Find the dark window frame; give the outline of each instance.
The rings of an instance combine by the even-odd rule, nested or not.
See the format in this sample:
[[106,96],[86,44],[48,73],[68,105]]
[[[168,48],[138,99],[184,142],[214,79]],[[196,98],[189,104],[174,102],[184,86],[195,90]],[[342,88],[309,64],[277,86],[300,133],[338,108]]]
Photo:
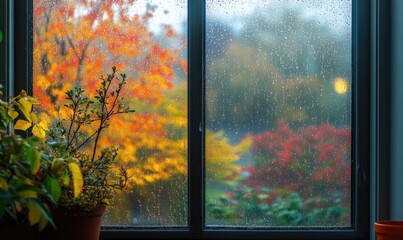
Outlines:
[[[158,228],[136,229],[126,228],[102,229],[101,239],[128,239],[132,238],[149,239],[331,239],[369,239],[372,222],[380,216],[385,216],[388,206],[388,201],[377,201],[382,185],[388,186],[388,182],[384,176],[388,171],[388,161],[378,161],[382,157],[389,156],[388,148],[378,145],[388,138],[390,129],[388,125],[389,105],[387,98],[389,92],[387,54],[381,50],[388,50],[388,37],[381,37],[389,34],[387,17],[385,15],[389,9],[388,1],[376,0],[353,0],[353,79],[355,79],[353,89],[353,121],[354,137],[353,150],[356,155],[353,173],[353,184],[356,188],[353,203],[356,207],[352,217],[353,225],[352,229],[305,229],[297,230],[289,228],[275,229],[240,229],[215,230],[204,227],[204,158],[203,154],[204,132],[199,130],[204,128],[204,60],[205,52],[204,48],[205,24],[205,0],[188,0],[188,33],[189,85],[188,89],[189,129],[189,229],[173,228]],[[33,0],[4,0],[5,8],[0,10],[7,17],[0,19],[0,26],[7,26],[3,38],[7,38],[5,58],[0,59],[1,67],[5,69],[6,89],[13,90],[15,96],[22,88],[32,92],[32,12]]]

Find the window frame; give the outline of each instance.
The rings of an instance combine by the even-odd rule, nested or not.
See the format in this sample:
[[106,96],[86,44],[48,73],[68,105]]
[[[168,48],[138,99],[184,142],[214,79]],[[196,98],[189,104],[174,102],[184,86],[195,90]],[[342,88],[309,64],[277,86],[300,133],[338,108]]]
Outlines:
[[[271,229],[228,229],[220,230],[206,228],[204,224],[204,158],[203,154],[204,144],[204,108],[205,88],[204,84],[205,72],[204,66],[205,52],[205,0],[188,0],[188,139],[189,145],[188,152],[189,166],[188,170],[189,208],[189,228],[147,228],[143,229],[127,228],[102,228],[101,239],[128,239],[132,238],[151,239],[283,239],[368,239],[370,235],[370,225],[379,215],[370,218],[370,208],[380,209],[388,204],[374,200],[378,199],[379,177],[384,177],[387,172],[387,163],[380,164],[379,158],[388,154],[387,150],[379,146],[380,140],[387,139],[389,129],[386,123],[387,119],[381,117],[382,106],[388,106],[388,102],[378,96],[386,97],[388,92],[388,84],[379,84],[380,74],[388,68],[379,68],[383,63],[378,60],[384,57],[380,49],[386,44],[377,38],[382,34],[378,30],[383,26],[371,23],[371,17],[379,18],[383,12],[375,11],[388,7],[382,4],[382,0],[352,0],[353,6],[352,64],[353,68],[353,129],[354,141],[351,146],[355,156],[352,173],[353,197],[353,204],[355,210],[352,214],[352,229],[305,229],[297,230],[291,228]],[[33,41],[32,36],[33,0],[5,0],[7,25],[7,52],[4,65],[7,69],[5,74],[8,81],[4,83],[10,94],[16,95],[21,89],[25,89],[32,93],[32,49]],[[376,50],[377,55],[372,56],[370,37],[377,39]],[[370,70],[374,63],[377,68],[376,77]],[[378,170],[376,177],[370,170],[370,166]],[[388,181],[382,181],[381,185],[388,185]],[[375,147],[376,154],[370,150]],[[370,180],[372,191],[370,196]],[[378,185],[373,186],[374,180]]]

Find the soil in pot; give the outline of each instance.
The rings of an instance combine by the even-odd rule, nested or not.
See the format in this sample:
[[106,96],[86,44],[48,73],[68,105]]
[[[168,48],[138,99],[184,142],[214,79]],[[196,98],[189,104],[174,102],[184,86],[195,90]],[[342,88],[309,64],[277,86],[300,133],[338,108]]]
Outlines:
[[403,238],[403,221],[379,221],[375,222],[375,231],[377,238],[377,240],[402,240]]

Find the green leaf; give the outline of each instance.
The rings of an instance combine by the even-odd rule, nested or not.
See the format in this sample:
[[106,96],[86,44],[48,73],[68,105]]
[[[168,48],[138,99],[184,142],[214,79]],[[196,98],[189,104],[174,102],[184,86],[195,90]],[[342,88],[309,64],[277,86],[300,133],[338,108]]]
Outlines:
[[2,36],[2,31],[0,29],[0,43],[2,42],[3,34]]
[[70,184],[70,178],[67,170],[63,172],[63,177],[62,175],[63,183],[66,187],[67,186]]
[[0,220],[6,210],[11,198],[12,198],[11,194],[8,192],[2,189],[0,189]]
[[53,172],[57,172],[63,165],[64,161],[63,158],[54,158],[51,165],[51,169]]
[[8,199],[4,198],[0,198],[0,219],[1,219],[3,215],[8,204]]
[[49,176],[47,176],[45,180],[45,186],[51,200],[55,205],[58,201],[61,195],[61,188],[58,181],[54,178]]
[[30,163],[31,171],[35,175],[38,171],[40,167],[40,152],[33,147],[31,146],[24,146],[26,147],[22,150],[25,150],[26,158]]
[[[41,217],[38,223],[38,227],[39,231],[40,231],[44,230],[48,223],[48,221],[45,217]],[[54,229],[57,229],[55,228],[57,227],[53,226]]]

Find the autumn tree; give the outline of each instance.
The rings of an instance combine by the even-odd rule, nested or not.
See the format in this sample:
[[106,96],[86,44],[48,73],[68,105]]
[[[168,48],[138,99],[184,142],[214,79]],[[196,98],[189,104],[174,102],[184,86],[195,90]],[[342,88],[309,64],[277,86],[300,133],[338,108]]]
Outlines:
[[[154,40],[153,33],[148,30],[147,23],[152,16],[156,6],[147,5],[144,14],[128,15],[129,9],[135,1],[88,1],[84,0],[78,1],[64,0],[62,1],[35,1],[34,6],[34,95],[39,98],[43,107],[50,116],[58,117],[55,105],[60,105],[65,96],[65,91],[69,89],[74,85],[82,85],[91,93],[94,89],[101,75],[109,70],[111,66],[116,66],[121,72],[125,72],[130,79],[125,94],[133,105],[157,105],[163,101],[165,92],[172,89],[174,84],[174,66],[183,60],[178,57],[179,50],[160,46],[158,41]],[[176,172],[186,174],[185,146],[165,137],[165,126],[167,122],[165,117],[144,107],[139,109],[136,115],[116,119],[108,130],[107,137],[102,139],[101,144],[117,144],[124,154],[120,154],[122,162],[131,163],[141,162],[142,168],[131,168],[132,183],[141,185],[162,178],[168,179],[168,175]],[[173,38],[177,37],[168,26],[165,33],[167,38]],[[69,115],[61,110],[62,117]],[[177,145],[180,150],[169,147]],[[144,174],[145,167],[150,174]],[[140,150],[145,154],[138,154]]]

